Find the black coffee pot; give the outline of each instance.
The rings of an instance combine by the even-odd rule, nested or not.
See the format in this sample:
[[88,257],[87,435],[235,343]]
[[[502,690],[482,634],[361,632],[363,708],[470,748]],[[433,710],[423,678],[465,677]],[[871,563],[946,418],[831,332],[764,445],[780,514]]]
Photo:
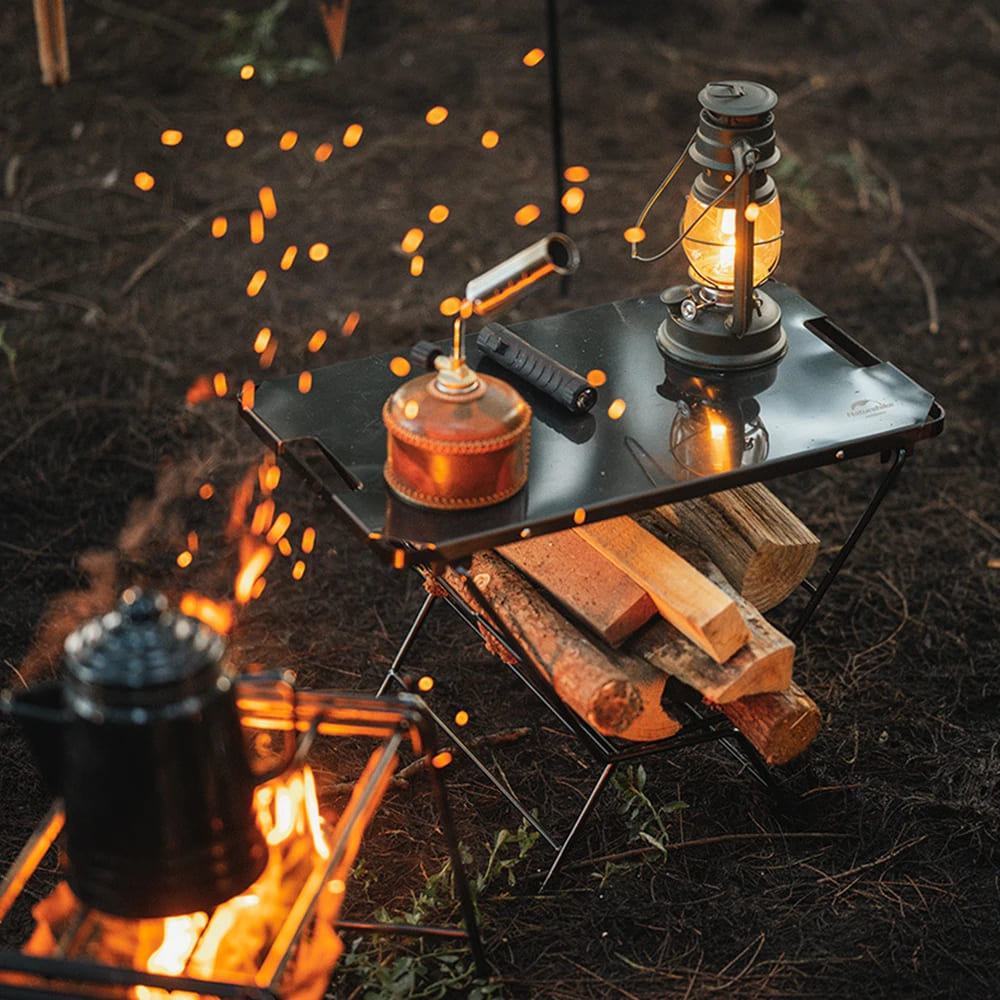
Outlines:
[[131,589],[124,592],[116,610],[80,626],[66,641],[62,679],[3,696],[5,706],[19,721],[53,794],[63,799],[68,883],[80,900],[99,910],[130,918],[171,915],[209,909],[243,891],[263,872],[268,851],[255,819],[253,796],[257,781],[250,766],[232,680],[223,663],[224,644],[220,636],[196,619],[168,610],[164,597]]

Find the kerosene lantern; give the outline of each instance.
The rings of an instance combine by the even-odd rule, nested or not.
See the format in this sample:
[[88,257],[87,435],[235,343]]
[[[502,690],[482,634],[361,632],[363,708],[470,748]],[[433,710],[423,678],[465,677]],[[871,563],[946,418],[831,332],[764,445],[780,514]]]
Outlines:
[[772,111],[778,102],[775,92],[763,85],[744,80],[708,83],[699,94],[701,109],[698,127],[690,143],[636,222],[639,228],[688,155],[701,169],[690,188],[676,241],[654,257],[640,257],[633,242],[632,257],[644,261],[658,260],[680,245],[686,255],[693,284],[670,287],[661,294],[668,313],[656,333],[657,345],[667,358],[696,368],[722,371],[751,368],[776,362],[785,353],[787,344],[778,304],[760,288],[778,265],[782,236],[780,205],[776,184],[768,172],[781,157],[776,145]]
[[451,354],[443,353],[430,344],[419,345],[413,357],[417,364],[434,370],[403,383],[385,402],[382,413],[387,432],[387,455],[383,475],[394,494],[417,506],[441,510],[473,509],[497,504],[515,495],[527,481],[530,439],[531,408],[509,382],[471,369],[466,362],[463,343],[465,321],[473,316],[494,316],[529,292],[542,279],[551,274],[570,274],[577,268],[580,259],[575,244],[562,233],[552,233],[469,282],[454,322]]

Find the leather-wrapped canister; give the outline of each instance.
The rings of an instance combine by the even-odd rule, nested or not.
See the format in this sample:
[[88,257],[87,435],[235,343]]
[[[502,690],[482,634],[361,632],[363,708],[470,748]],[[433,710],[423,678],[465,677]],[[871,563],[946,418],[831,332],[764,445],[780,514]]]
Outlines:
[[465,370],[472,377],[448,382],[446,373],[432,373],[412,379],[400,386],[384,404],[382,416],[387,430],[387,458],[384,469],[385,478],[393,492],[410,503],[433,509],[460,509],[490,506],[513,496],[524,486],[528,473],[531,409],[521,396],[503,380]]

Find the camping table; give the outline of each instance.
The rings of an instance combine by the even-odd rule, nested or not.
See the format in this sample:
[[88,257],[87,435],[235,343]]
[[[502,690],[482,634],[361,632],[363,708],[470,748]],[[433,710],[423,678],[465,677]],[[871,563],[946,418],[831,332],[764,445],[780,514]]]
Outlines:
[[[818,583],[807,583],[811,597],[788,634],[798,637],[918,442],[942,431],[944,413],[933,397],[894,366],[877,359],[792,289],[772,280],[767,289],[780,306],[789,347],[783,359],[765,369],[702,378],[665,363],[653,337],[666,309],[654,294],[516,324],[514,332],[581,374],[598,370],[606,375],[594,410],[575,416],[531,387],[514,380],[533,410],[529,477],[525,488],[504,503],[485,509],[445,512],[421,509],[399,500],[389,491],[382,474],[387,444],[380,408],[401,381],[390,369],[391,353],[314,370],[310,392],[299,392],[297,374],[265,382],[256,388],[253,406],[241,411],[252,428],[357,530],[366,543],[398,568],[415,567],[429,577],[438,566],[517,539],[573,527],[582,517],[591,522],[878,453],[888,466],[861,515]],[[529,668],[517,673],[605,767],[580,816],[561,847],[469,750],[470,757],[559,853],[553,871],[617,762],[661,749],[660,744],[618,748],[567,709]],[[703,461],[689,448],[681,454],[686,421],[698,420],[697,396],[714,399],[715,411],[738,425],[726,433],[747,433],[747,448],[738,461],[719,462],[708,435]],[[767,784],[768,772],[732,725],[677,691],[688,724],[663,745],[718,739]],[[414,620],[385,679],[399,679],[396,672],[436,597],[430,593]],[[509,641],[493,622],[480,620],[453,592],[436,590],[472,624],[489,627],[500,641]],[[477,370],[504,375],[468,338],[468,363]],[[615,399],[626,403],[616,420],[607,411]],[[459,747],[460,737],[438,720]]]

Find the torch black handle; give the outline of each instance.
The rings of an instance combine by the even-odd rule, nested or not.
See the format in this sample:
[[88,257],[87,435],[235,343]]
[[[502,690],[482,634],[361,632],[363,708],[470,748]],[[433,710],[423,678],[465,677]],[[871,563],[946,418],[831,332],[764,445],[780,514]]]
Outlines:
[[503,367],[531,384],[572,412],[579,414],[589,411],[596,402],[597,392],[585,378],[525,341],[500,323],[493,322],[484,327],[477,337],[477,344],[481,351]]

